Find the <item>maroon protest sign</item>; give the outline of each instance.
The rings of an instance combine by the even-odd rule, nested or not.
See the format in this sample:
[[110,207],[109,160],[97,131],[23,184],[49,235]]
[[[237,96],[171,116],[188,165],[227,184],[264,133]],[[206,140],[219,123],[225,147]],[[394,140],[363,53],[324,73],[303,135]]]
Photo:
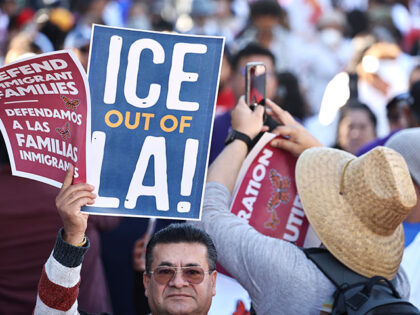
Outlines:
[[[303,210],[297,191],[295,180],[295,167],[297,158],[286,151],[271,147],[269,143],[276,135],[269,133],[265,133],[247,156],[243,163],[237,179],[231,206],[231,212],[245,220],[258,231],[265,235],[291,242],[302,247],[318,247],[321,243],[311,228]],[[230,274],[219,264],[217,270],[226,275]]]
[[245,161],[239,175],[235,194],[232,203],[231,212],[244,219],[259,232],[265,235],[285,240],[294,243],[299,246],[304,246],[309,226],[309,222],[305,216],[297,191],[295,180],[295,167],[297,158],[286,151],[274,148],[269,145],[269,141],[275,136],[271,134],[265,134],[251,152]]
[[90,133],[90,99],[86,76],[82,67],[72,53],[62,51],[40,55],[13,63],[0,68],[0,127],[7,147],[13,175],[22,176],[60,187],[69,164],[75,165],[75,182],[86,182],[86,151],[87,137]]

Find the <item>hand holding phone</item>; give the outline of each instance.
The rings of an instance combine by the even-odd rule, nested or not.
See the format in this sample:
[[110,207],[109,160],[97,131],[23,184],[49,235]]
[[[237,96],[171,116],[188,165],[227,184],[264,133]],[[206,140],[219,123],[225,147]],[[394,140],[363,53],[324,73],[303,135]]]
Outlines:
[[[266,90],[266,86],[267,70],[265,64],[261,62],[251,62],[246,64],[245,85],[245,98],[248,105],[252,110],[258,105],[262,105],[265,107]],[[279,125],[279,123],[269,116],[264,113],[264,124],[269,127],[269,131],[271,131]]]
[[267,73],[265,64],[261,62],[251,62],[246,64],[245,85],[245,94],[246,102],[251,109],[253,109],[258,105],[265,105],[264,102],[266,94],[265,92],[266,86],[266,77]]

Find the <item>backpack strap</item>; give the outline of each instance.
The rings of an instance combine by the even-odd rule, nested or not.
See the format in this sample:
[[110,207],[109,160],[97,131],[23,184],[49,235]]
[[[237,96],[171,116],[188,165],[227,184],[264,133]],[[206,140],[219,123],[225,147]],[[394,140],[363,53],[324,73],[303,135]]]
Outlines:
[[[347,314],[346,309],[346,300],[343,294],[339,293],[353,286],[357,283],[361,284],[365,283],[368,279],[352,271],[335,258],[326,248],[304,248],[303,250],[309,260],[310,259],[337,288],[334,295],[333,315],[338,315]],[[357,299],[352,301],[359,305],[360,305],[367,301],[363,299]]]
[[344,285],[352,285],[356,283],[362,283],[367,281],[368,279],[354,272],[345,266],[332,255],[327,249],[321,248],[304,248],[303,250],[307,257],[314,262],[314,263],[325,275],[337,288],[341,287]]
[[[337,288],[334,294],[334,302],[332,315],[355,314],[365,313],[362,309],[368,310],[381,305],[387,305],[387,310],[390,310],[389,305],[397,305],[396,310],[393,314],[403,314],[403,309],[405,314],[420,314],[417,309],[408,302],[402,300],[399,294],[395,288],[396,282],[396,277],[391,281],[379,276],[367,278],[352,271],[335,258],[327,249],[321,248],[304,248],[301,250],[306,254],[307,258],[313,261],[314,263]],[[378,292],[386,292],[380,300],[378,300]],[[374,287],[376,288],[375,293],[371,294]],[[402,304],[406,304],[405,308],[401,308]]]

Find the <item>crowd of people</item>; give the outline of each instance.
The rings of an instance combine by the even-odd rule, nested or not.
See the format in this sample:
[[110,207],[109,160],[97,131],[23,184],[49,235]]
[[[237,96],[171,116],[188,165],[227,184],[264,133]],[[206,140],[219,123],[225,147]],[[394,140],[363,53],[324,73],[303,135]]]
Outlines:
[[[279,136],[271,142],[272,147],[284,149],[299,157],[296,169],[296,183],[305,213],[319,238],[330,253],[348,268],[365,277],[377,275],[392,279],[401,296],[420,308],[420,233],[420,125],[420,1],[416,0],[253,0],[199,0],[181,1],[159,0],[0,0],[0,66],[23,57],[63,49],[72,49],[87,71],[92,24],[188,34],[224,36],[226,40],[220,76],[202,221],[195,225],[169,225],[168,221],[158,220],[158,231],[149,242],[141,238],[148,220],[97,216],[87,217],[80,213],[80,207],[95,200],[88,184],[71,185],[71,168],[61,190],[33,181],[12,176],[5,145],[0,135],[0,262],[0,314],[54,314],[63,311],[76,315],[78,309],[89,313],[140,314],[207,314],[216,289],[215,257],[247,291],[252,301],[252,311],[258,314],[318,314],[331,311],[334,284],[293,244],[264,236],[229,212],[232,190],[249,147],[261,132],[270,131]],[[244,67],[248,62],[264,62],[267,70],[265,110],[271,120],[270,126],[264,126],[262,105],[251,111],[241,97],[245,91]],[[232,130],[245,136],[225,145],[225,139]]]

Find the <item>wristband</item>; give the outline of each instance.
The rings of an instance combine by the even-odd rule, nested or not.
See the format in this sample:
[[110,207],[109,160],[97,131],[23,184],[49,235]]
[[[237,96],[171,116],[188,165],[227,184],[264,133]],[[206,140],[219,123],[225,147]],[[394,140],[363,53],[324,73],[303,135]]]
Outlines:
[[247,135],[243,133],[236,130],[231,130],[228,136],[225,141],[225,145],[227,145],[234,141],[234,140],[238,139],[245,142],[247,144],[248,150],[248,152],[251,148],[252,143],[252,139]]

